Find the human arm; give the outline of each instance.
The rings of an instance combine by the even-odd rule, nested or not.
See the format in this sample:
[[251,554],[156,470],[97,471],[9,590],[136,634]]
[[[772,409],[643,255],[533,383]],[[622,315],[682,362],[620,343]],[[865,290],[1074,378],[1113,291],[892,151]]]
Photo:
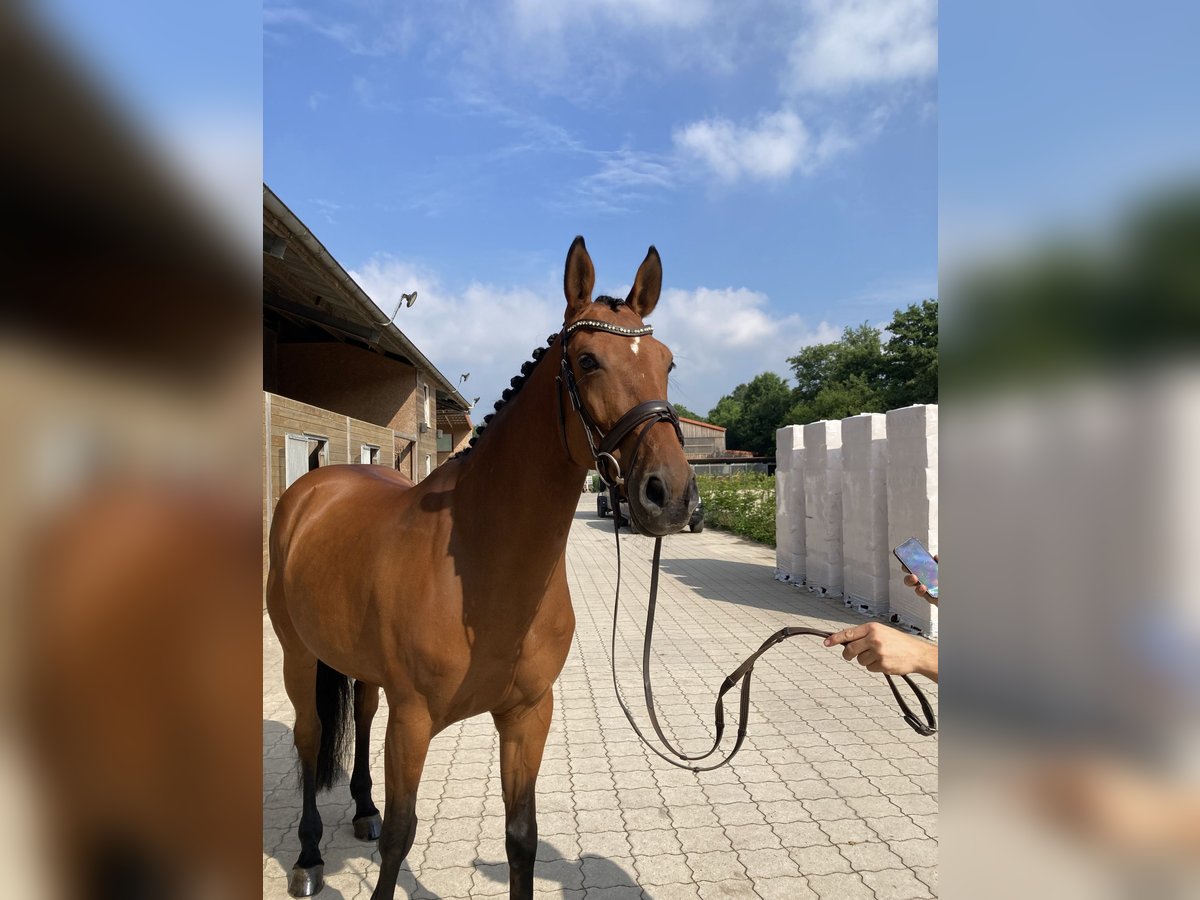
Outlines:
[[906,634],[879,622],[867,622],[838,632],[825,639],[825,646],[843,645],[843,658],[856,661],[870,671],[894,676],[920,674],[938,682],[938,646],[913,635]]

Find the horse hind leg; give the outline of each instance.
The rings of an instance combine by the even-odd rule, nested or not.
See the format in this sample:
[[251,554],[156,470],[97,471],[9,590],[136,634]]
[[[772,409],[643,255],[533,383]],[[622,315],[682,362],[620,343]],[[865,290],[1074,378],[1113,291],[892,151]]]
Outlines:
[[372,799],[372,782],[370,768],[370,735],[373,719],[379,707],[379,687],[356,680],[354,687],[354,706],[355,740],[354,764],[350,784],[351,793],[356,805],[353,827],[355,837],[364,841],[378,841],[382,829],[382,818]]
[[317,804],[317,792],[329,788],[339,769],[338,763],[346,726],[346,714],[349,710],[349,680],[308,653],[288,653],[285,647],[284,664],[285,687],[295,710],[294,741],[300,761],[303,805],[298,831],[302,850],[291,872],[288,891],[292,897],[309,897],[322,890],[324,864],[320,853],[323,825]]

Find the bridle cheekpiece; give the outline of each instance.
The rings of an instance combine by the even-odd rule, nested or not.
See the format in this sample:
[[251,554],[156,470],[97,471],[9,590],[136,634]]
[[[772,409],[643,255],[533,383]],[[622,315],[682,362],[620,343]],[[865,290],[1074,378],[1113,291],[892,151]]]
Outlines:
[[[564,386],[573,407],[580,419],[597,472],[607,488],[612,491],[625,484],[626,479],[613,453],[627,435],[644,422],[669,422],[673,427],[682,447],[684,443],[678,415],[669,402],[664,399],[647,401],[634,407],[622,416],[605,435],[583,403],[568,355],[569,336],[581,330],[601,331],[626,337],[636,338],[652,334],[654,327],[647,325],[633,328],[595,319],[584,318],[564,327],[560,339],[562,347],[558,392],[561,433],[565,450],[570,458],[570,448],[567,440],[565,407],[562,399]],[[631,472],[641,445],[651,426],[642,429],[625,469]]]

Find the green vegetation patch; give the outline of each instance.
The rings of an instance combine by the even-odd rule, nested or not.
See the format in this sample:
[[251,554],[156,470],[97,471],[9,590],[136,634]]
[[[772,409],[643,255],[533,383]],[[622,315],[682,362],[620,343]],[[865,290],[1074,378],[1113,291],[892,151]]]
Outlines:
[[774,548],[776,539],[775,524],[775,476],[751,473],[726,476],[697,476],[697,483],[704,505],[705,525],[728,531]]

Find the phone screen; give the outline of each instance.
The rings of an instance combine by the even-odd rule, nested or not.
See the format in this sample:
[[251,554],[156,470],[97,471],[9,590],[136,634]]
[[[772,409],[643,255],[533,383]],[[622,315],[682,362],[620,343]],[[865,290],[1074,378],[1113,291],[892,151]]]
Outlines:
[[930,596],[936,599],[939,597],[938,588],[938,563],[924,546],[916,538],[910,538],[894,549],[893,553],[899,559],[927,590]]

